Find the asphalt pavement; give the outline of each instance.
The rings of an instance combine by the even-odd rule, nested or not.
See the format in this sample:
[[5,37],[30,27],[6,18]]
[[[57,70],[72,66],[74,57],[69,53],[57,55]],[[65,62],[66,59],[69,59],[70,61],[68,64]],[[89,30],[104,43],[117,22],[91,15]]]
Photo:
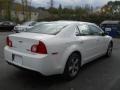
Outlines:
[[109,58],[107,58],[103,57],[96,60],[83,66],[81,71],[77,77],[74,80],[70,81],[66,81],[61,77],[57,75],[48,77],[43,77],[37,73],[23,70],[21,70],[13,66],[9,65],[5,62],[3,53],[3,49],[5,45],[5,39],[7,35],[11,34],[11,32],[0,32],[0,90],[120,90],[120,40],[118,39],[114,39],[114,44],[113,55]]

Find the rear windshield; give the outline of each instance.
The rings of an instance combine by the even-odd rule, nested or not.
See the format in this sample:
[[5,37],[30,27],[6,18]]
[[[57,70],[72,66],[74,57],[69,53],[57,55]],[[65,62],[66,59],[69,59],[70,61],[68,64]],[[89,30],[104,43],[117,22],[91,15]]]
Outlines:
[[59,33],[60,31],[66,27],[67,27],[67,25],[59,24],[41,24],[39,25],[38,25],[28,30],[27,32],[37,33],[44,34],[55,35]]

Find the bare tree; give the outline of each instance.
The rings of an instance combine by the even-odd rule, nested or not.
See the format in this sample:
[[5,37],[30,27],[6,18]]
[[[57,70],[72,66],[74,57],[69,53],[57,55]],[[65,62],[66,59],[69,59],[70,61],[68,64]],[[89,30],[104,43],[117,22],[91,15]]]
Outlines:
[[58,13],[61,17],[62,11],[62,4],[59,4]]
[[2,16],[2,11],[4,3],[4,0],[0,0],[0,16]]
[[30,0],[29,3],[29,18],[31,21],[31,14],[32,14],[31,10],[32,4],[32,0]]
[[22,0],[22,11],[23,17],[23,21],[26,21],[27,15],[26,11],[27,13],[27,0]]
[[22,4],[22,11],[23,17],[23,21],[25,21],[25,0],[21,0]]
[[14,1],[15,0],[4,0],[4,2],[5,8],[4,6],[5,12],[5,17],[6,15],[5,19],[10,20],[11,20],[11,13]]
[[52,0],[50,2],[51,7],[52,9],[54,5],[54,1]]
[[49,4],[49,8],[53,8],[54,6],[54,0],[50,0],[50,1],[46,3]]

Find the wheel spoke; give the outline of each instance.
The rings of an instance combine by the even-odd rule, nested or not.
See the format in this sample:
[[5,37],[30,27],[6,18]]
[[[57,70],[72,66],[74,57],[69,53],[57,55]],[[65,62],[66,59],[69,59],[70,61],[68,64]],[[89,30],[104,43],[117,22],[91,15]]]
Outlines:
[[74,64],[78,64],[78,61],[80,60],[76,59],[74,60]]
[[69,66],[69,70],[70,72],[73,68],[73,66]]
[[108,51],[108,54],[111,55],[112,51],[112,47],[110,47]]
[[77,66],[75,66],[74,69],[76,71],[78,71],[79,67]]

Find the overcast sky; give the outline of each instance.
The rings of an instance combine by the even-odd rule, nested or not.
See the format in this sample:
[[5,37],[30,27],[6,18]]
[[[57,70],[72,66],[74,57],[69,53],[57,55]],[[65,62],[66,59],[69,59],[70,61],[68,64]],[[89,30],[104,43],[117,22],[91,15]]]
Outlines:
[[[116,1],[114,0],[54,0],[54,6],[56,7],[60,5],[58,4],[62,4],[62,6],[73,6],[71,7],[80,6],[84,6],[85,4],[89,4],[95,7],[103,6],[105,4],[109,1]],[[40,7],[38,6],[44,7],[48,7],[49,5],[50,0],[32,0],[32,5],[36,7]],[[120,1],[120,0],[116,0],[119,1]]]

